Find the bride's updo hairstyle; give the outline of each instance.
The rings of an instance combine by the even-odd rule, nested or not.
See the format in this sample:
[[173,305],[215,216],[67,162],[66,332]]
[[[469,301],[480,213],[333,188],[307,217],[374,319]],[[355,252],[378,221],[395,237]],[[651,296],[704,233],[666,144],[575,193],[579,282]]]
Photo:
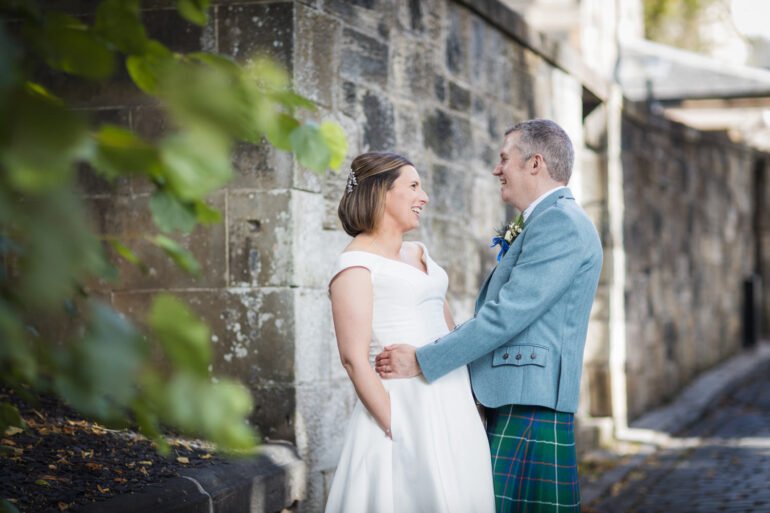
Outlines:
[[409,160],[398,154],[386,152],[368,152],[358,156],[351,162],[351,168],[346,188],[338,208],[338,214],[345,232],[353,237],[374,230],[377,221],[384,211],[386,193],[400,175],[400,168],[407,165],[414,166]]

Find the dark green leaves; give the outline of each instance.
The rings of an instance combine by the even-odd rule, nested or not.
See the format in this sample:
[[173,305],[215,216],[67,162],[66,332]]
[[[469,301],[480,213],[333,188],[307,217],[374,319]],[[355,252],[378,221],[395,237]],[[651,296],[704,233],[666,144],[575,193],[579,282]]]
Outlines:
[[94,136],[96,147],[92,162],[95,168],[110,178],[115,178],[122,175],[133,174],[146,174],[152,176],[158,174],[160,162],[158,150],[152,145],[143,141],[130,131],[123,128],[111,125],[103,125]]
[[193,23],[200,25],[206,25],[208,18],[208,14],[207,12],[210,4],[210,0],[177,0],[177,8],[182,16]]
[[94,29],[99,35],[113,43],[119,50],[126,54],[143,54],[148,41],[145,29],[140,19],[139,0],[103,0],[97,9]]
[[134,385],[147,354],[147,346],[135,328],[122,316],[104,304],[93,302],[90,306],[90,319],[88,331],[84,338],[77,341],[66,351],[62,350],[56,352],[61,372],[56,376],[55,387],[58,393],[75,407],[84,412],[106,421],[113,421],[124,414],[117,406],[129,403],[136,395],[137,391]]
[[[54,68],[67,73],[93,79],[103,79],[111,76],[115,68],[115,57],[105,40],[99,37],[85,24],[76,18],[65,14],[52,12],[47,14],[41,27],[37,34],[38,49],[49,65]],[[33,30],[29,25],[24,29],[28,32]]]
[[176,196],[162,190],[155,193],[150,201],[150,207],[155,224],[164,232],[180,231],[184,233],[188,233],[195,227],[197,220],[196,210],[193,205],[182,203]]
[[155,336],[160,342],[175,368],[202,377],[208,377],[208,368],[211,358],[210,333],[208,327],[198,318],[179,300],[168,294],[160,294],[155,297],[148,320],[151,329]]
[[201,270],[200,265],[190,253],[179,244],[173,240],[162,235],[158,235],[150,239],[151,242],[161,249],[181,268],[193,276],[198,276]]
[[29,193],[39,193],[62,185],[70,178],[73,170],[73,161],[77,155],[83,152],[88,141],[85,123],[81,117],[66,109],[39,86],[31,85],[25,88],[14,91],[9,98],[8,116],[3,121],[10,138],[8,146],[0,153],[0,163],[7,169],[9,182],[17,191]]
[[2,436],[9,427],[23,428],[25,426],[17,408],[10,403],[0,402],[0,436]]
[[295,129],[290,135],[291,147],[296,154],[300,164],[311,169],[319,172],[325,170],[331,159],[331,153],[325,142],[324,138],[319,127],[314,124],[308,123]]
[[[203,53],[177,54],[150,38],[141,20],[141,0],[100,0],[91,12],[77,17],[55,12],[57,2],[48,2],[42,11],[34,0],[0,0],[0,18],[17,20],[22,29],[10,31],[0,22],[0,279],[0,384],[18,389],[52,389],[83,413],[109,422],[126,422],[128,414],[163,448],[159,425],[208,438],[225,450],[249,449],[256,439],[245,421],[252,405],[250,392],[233,380],[213,380],[209,328],[179,300],[163,293],[152,301],[146,325],[141,330],[108,305],[90,299],[92,289],[106,294],[116,268],[107,261],[105,251],[144,270],[143,253],[161,250],[182,269],[196,278],[202,266],[171,234],[190,234],[198,225],[221,222],[222,215],[209,204],[209,196],[229,182],[234,174],[231,151],[237,141],[261,144],[266,139],[279,149],[295,152],[300,163],[318,173],[339,166],[348,151],[344,135],[338,124],[306,122],[316,110],[314,103],[292,91],[290,75],[276,62],[255,55],[244,67],[227,57]],[[77,87],[86,80],[104,80],[98,87],[108,89],[118,61],[125,58],[128,74],[140,91],[152,98],[136,99],[158,111],[167,128],[147,141],[123,125],[92,126],[56,95],[30,79],[46,64],[56,73],[67,73],[67,87]],[[155,227],[116,219],[104,197],[94,198],[91,179],[81,180],[80,168],[97,173],[113,185],[115,195],[151,192],[149,207]],[[176,0],[180,15],[199,25],[206,24],[210,0]],[[15,411],[0,404],[0,425],[16,422]],[[151,343],[161,348],[170,365],[160,364]],[[109,191],[110,184],[98,183],[98,193]],[[50,68],[38,76],[50,78]],[[81,184],[89,186],[85,200]]]

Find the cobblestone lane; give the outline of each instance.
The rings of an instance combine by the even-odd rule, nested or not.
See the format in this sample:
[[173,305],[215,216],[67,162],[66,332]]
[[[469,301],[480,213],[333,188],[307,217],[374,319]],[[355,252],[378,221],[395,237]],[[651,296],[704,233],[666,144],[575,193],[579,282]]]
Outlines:
[[770,365],[764,365],[763,370],[747,380],[723,401],[711,409],[701,420],[672,439],[670,446],[658,451],[604,495],[583,508],[585,513],[713,513],[720,512],[743,513],[770,513]]

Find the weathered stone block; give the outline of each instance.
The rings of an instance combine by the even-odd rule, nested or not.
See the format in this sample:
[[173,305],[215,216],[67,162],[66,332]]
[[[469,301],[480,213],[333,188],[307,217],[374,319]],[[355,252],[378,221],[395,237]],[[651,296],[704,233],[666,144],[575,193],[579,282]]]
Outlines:
[[388,151],[393,149],[396,139],[395,132],[394,111],[392,103],[384,95],[380,95],[371,91],[367,91],[362,98],[362,107],[365,120],[363,135],[363,146],[366,151]]
[[[293,292],[289,289],[220,289],[216,290],[177,290],[172,293],[185,303],[210,328],[213,353],[211,369],[214,376],[226,376],[238,379],[253,390],[292,383],[294,378],[294,338],[295,329],[292,300]],[[115,308],[140,323],[144,323],[156,291],[139,292],[131,291],[112,294]]]
[[339,40],[341,36],[340,23],[332,18],[321,13],[314,9],[296,6],[295,33],[303,36],[296,38],[296,49],[295,53],[296,63],[294,78],[294,82],[297,92],[327,107],[331,107],[337,78],[339,74]]
[[450,114],[438,109],[425,116],[422,129],[426,147],[430,149],[439,157],[446,160],[464,159],[471,157],[470,152],[471,131],[469,120]]
[[227,220],[228,224],[229,274],[229,286],[249,287],[258,286],[286,286],[291,282],[293,259],[292,254],[293,226],[291,222],[291,198],[290,191],[231,191],[228,196]]
[[411,99],[418,98],[426,98],[430,96],[433,85],[433,75],[434,59],[432,47],[429,42],[424,42],[407,37],[401,37],[391,42],[391,71],[390,75],[391,89],[395,94]]
[[388,45],[360,32],[344,27],[342,34],[341,51],[341,77],[351,81],[375,84],[383,89],[387,87],[388,77]]
[[296,444],[295,424],[296,412],[296,392],[293,385],[276,384],[251,388],[254,408],[249,418],[251,424],[255,426],[263,440],[284,440]]
[[446,80],[442,75],[438,74],[434,74],[434,90],[433,88],[435,98],[439,103],[443,104],[445,101],[447,96],[446,87]]
[[274,3],[266,3],[223,6],[219,8],[218,23],[219,51],[240,61],[251,59],[257,54],[270,56],[289,69],[293,69],[294,4],[290,2],[278,2]]
[[454,4],[450,4],[447,13],[447,20],[445,40],[445,52],[447,69],[453,74],[462,78],[467,78],[468,74],[469,64],[468,44],[469,38],[469,17],[467,11],[463,8],[459,7]]
[[470,91],[460,86],[454,82],[449,81],[449,107],[452,109],[466,112],[470,109],[471,101],[471,96]]
[[324,288],[331,270],[330,266],[319,265],[317,258],[317,253],[322,243],[322,220],[324,212],[324,200],[322,195],[294,190],[291,197],[291,217],[293,221],[292,242],[295,248],[291,286]]
[[[423,150],[424,146],[423,143],[419,110],[415,104],[397,104],[396,111],[395,128],[396,136],[395,151],[403,155],[414,163],[423,180],[427,179],[427,164]],[[423,183],[423,187],[429,194],[433,191],[427,187],[426,183]]]
[[472,175],[462,170],[453,169],[441,164],[435,164],[431,170],[431,199],[430,208],[440,215],[453,216],[458,213],[467,211],[470,201],[469,195],[472,188]]
[[295,340],[296,351],[295,360],[295,383],[300,384],[311,384],[329,380],[332,365],[340,365],[335,340],[327,336],[332,329],[331,303],[326,289],[313,289],[301,288],[296,291],[294,297],[295,327],[296,325]]
[[320,384],[297,386],[297,446],[300,453],[312,469],[326,470],[335,467],[338,461],[346,428],[357,399],[352,384],[347,381],[340,383],[333,382]]
[[[151,235],[160,232],[153,224],[148,204],[150,196],[115,196],[89,199],[96,224],[95,228],[100,235],[117,238],[135,252],[145,265],[146,272],[129,263],[110,250],[110,255],[119,272],[120,280],[111,286],[114,290],[173,289],[192,287],[220,287],[225,285],[225,230],[222,223],[208,226],[198,226],[189,234],[171,234],[170,237],[189,250],[201,266],[201,276],[196,278],[183,271],[160,249],[139,235],[146,233]],[[212,194],[207,204],[220,211],[224,210],[224,192]]]
[[394,24],[395,9],[393,5],[393,0],[329,0],[324,2],[323,8],[327,12],[342,19],[347,25],[355,27],[361,32],[375,36],[387,41],[390,35],[390,31]]
[[231,190],[244,189],[256,189],[265,190],[286,189],[291,187],[293,183],[293,176],[295,165],[293,154],[275,148],[263,139],[259,144],[239,143],[235,146],[233,153],[233,164],[236,173],[233,179],[228,183],[227,188]]

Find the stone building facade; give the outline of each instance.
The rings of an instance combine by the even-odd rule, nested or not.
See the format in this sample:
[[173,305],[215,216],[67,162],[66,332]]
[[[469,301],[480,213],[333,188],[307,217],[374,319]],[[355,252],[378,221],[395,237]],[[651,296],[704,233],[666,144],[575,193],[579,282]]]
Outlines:
[[[351,159],[361,151],[398,150],[414,161],[431,198],[420,229],[410,237],[424,241],[450,277],[449,300],[458,322],[468,318],[481,280],[496,261],[488,243],[494,229],[514,214],[500,203],[496,180],[491,176],[505,127],[532,117],[550,117],[566,128],[579,152],[571,188],[597,225],[606,249],[604,270],[590,326],[580,417],[586,445],[595,419],[626,421],[667,399],[694,376],[740,349],[740,283],[753,269],[770,267],[758,254],[756,226],[770,227],[754,196],[756,156],[749,150],[666,121],[623,102],[607,83],[591,74],[571,50],[530,29],[522,19],[496,0],[306,0],[284,1],[214,0],[209,25],[201,29],[184,23],[166,1],[145,2],[143,15],[151,34],[177,51],[209,50],[245,60],[262,51],[274,56],[288,68],[298,92],[318,102],[321,117],[338,121],[347,133],[350,146],[344,172],[321,177],[301,168],[291,156],[265,145],[240,145],[233,156],[237,177],[209,201],[224,214],[223,224],[197,229],[183,241],[203,265],[203,277],[194,281],[151,247],[135,246],[151,270],[145,275],[121,263],[121,282],[101,291],[120,310],[141,319],[154,292],[170,291],[187,302],[211,327],[215,355],[214,373],[238,377],[252,389],[256,405],[252,420],[265,438],[292,441],[309,468],[305,512],[321,512],[355,396],[337,353],[326,286],[336,257],[349,241],[335,215]],[[84,174],[82,182],[101,233],[126,238],[151,226],[147,204],[152,189],[130,179],[112,186]],[[126,125],[147,137],[155,137],[166,128],[161,111],[136,94],[125,76],[112,84],[67,91],[75,103],[103,120]],[[75,0],[65,3],[75,11],[87,13]],[[619,371],[625,386],[617,389]]]

